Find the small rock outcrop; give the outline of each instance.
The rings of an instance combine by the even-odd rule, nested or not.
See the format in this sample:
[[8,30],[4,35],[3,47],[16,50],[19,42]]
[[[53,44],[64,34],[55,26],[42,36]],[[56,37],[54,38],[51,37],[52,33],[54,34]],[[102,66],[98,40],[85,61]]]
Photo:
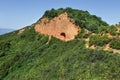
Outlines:
[[20,34],[24,32],[25,31],[24,27],[23,29],[19,30],[18,34]]

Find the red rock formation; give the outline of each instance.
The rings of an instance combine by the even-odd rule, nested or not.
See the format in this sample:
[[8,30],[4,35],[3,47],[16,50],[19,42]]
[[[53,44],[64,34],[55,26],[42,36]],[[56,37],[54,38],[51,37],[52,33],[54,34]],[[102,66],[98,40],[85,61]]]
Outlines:
[[71,19],[69,18],[68,17],[67,13],[64,13],[60,15],[59,16],[54,18],[50,21],[48,21],[48,18],[44,18],[42,19],[41,20],[37,25],[36,23],[35,30],[35,31],[40,33],[43,34],[53,36],[61,40],[67,41],[72,40],[73,40],[80,30],[79,26],[77,26],[74,24],[73,23]]

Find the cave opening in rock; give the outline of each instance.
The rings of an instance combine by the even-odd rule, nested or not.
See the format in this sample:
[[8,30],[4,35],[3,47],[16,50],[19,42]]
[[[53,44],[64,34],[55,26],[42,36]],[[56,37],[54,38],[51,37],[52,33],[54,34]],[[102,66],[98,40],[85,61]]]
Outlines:
[[60,35],[64,37],[66,37],[66,35],[63,31]]

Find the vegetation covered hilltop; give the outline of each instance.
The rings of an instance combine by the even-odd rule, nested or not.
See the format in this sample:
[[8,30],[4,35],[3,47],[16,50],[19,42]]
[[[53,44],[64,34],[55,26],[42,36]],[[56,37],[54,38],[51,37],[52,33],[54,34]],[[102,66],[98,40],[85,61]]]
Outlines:
[[[0,80],[119,80],[120,78],[120,53],[120,25],[113,25],[111,26],[109,25],[99,17],[92,15],[87,11],[80,10],[68,8],[62,9],[64,8],[61,8],[57,10],[53,9],[46,11],[42,18],[41,18],[35,23],[30,26],[24,27],[23,29],[12,32],[4,35],[0,35]],[[64,41],[59,39],[52,36],[42,34],[35,31],[35,27],[36,25],[41,23],[43,18],[49,18],[47,19],[49,20],[41,25],[46,25],[51,22],[54,18],[59,16],[60,15],[66,12],[72,23],[80,27],[80,31],[79,31],[78,35],[75,36],[75,39],[68,41]]]

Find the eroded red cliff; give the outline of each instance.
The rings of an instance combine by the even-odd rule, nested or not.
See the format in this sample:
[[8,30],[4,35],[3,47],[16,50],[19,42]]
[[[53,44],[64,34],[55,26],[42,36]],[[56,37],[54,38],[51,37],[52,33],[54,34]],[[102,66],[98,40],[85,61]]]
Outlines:
[[48,18],[45,18],[41,19],[41,21],[36,24],[35,29],[35,31],[40,33],[43,34],[52,36],[64,41],[66,41],[73,40],[80,30],[79,26],[76,26],[68,16],[67,13],[64,13],[60,15],[59,16],[52,19],[53,20],[48,21]]

